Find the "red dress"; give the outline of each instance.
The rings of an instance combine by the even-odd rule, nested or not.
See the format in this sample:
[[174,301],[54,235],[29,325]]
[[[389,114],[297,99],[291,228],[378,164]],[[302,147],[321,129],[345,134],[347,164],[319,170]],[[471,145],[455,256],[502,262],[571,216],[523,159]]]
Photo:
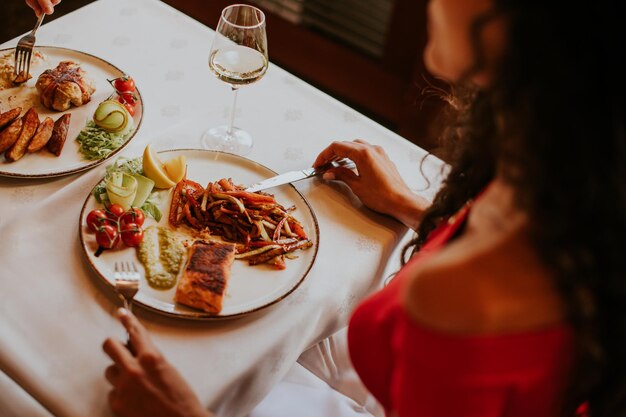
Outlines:
[[[411,417],[556,417],[555,408],[564,386],[567,371],[571,363],[573,336],[571,328],[565,324],[538,331],[502,335],[470,336],[454,335],[431,329],[417,323],[407,315],[400,298],[400,289],[406,277],[405,268],[383,289],[363,301],[353,314],[349,324],[348,339],[350,354],[354,367],[365,385],[384,407],[388,416]],[[410,263],[417,262],[445,245],[465,222],[468,209],[463,209],[455,220],[441,226],[431,233],[428,241]]]

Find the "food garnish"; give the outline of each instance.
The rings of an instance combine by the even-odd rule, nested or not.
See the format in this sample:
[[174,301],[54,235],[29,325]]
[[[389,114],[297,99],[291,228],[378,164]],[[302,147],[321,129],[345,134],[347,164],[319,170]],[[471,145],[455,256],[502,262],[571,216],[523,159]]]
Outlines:
[[97,202],[108,206],[111,202],[107,188],[107,184],[110,178],[121,173],[129,174],[137,180],[137,187],[135,197],[131,204],[132,208],[140,208],[144,213],[149,215],[154,218],[157,222],[161,219],[162,214],[157,203],[158,195],[153,192],[154,182],[143,175],[142,164],[141,158],[129,159],[123,158],[119,158],[112,164],[107,166],[105,177],[93,190],[93,194]]
[[[137,208],[132,208],[126,211],[120,204],[114,203],[109,205],[106,209],[95,209],[90,211],[86,217],[86,224],[89,231],[95,233],[96,240],[98,247],[95,253],[96,257],[100,255],[104,250],[113,249],[117,246],[120,240],[127,246],[132,247],[139,246],[143,239],[144,233],[141,227],[142,226],[144,217],[137,214]],[[135,222],[130,221],[132,219],[140,219]]]
[[133,123],[131,115],[122,104],[117,101],[111,100],[105,100],[99,104],[95,112],[94,113],[93,120],[96,125],[108,132],[124,135],[133,127]]
[[[135,110],[135,104],[128,106],[119,101],[110,97],[110,98],[100,103],[94,113],[93,120],[87,122],[86,126],[80,133],[76,139],[80,146],[79,150],[87,160],[97,160],[105,158],[111,153],[124,144],[135,128],[133,117]],[[114,80],[107,80],[114,85]]]
[[87,226],[90,231],[96,233],[100,226],[114,223],[109,219],[107,212],[103,209],[94,209],[87,214],[86,221]]
[[149,143],[145,149],[143,155],[143,168],[145,175],[155,182],[155,187],[165,189],[174,187],[177,183],[185,177],[186,173],[186,159],[184,155],[173,158],[163,163]]
[[107,212],[109,217],[113,220],[117,222],[122,216],[125,212],[124,208],[120,205],[115,203],[112,203],[107,206]]
[[107,249],[111,249],[118,245],[119,239],[119,232],[116,226],[108,224],[100,226],[96,232],[96,240],[99,246],[94,256],[99,256],[103,250]]
[[107,194],[111,203],[118,204],[125,210],[129,209],[134,201],[137,192],[138,182],[136,178],[129,174],[121,172],[113,172],[106,180],[106,186]]
[[135,93],[136,89],[134,80],[128,75],[123,75],[123,76],[111,80],[107,80],[113,87],[118,98],[117,97],[118,102],[122,104],[128,111],[133,116],[135,112],[135,107],[138,101],[138,97]]
[[92,121],[88,121],[84,129],[79,134],[76,139],[80,146],[79,150],[85,159],[90,160],[99,160],[105,158],[125,143],[129,135],[132,134],[132,130],[123,135],[121,134],[109,132],[99,127]]
[[300,249],[305,249],[312,246],[300,222],[291,215],[295,207],[285,208],[276,202],[273,196],[265,193],[253,193],[244,191],[244,187],[235,185],[231,179],[220,179],[219,181],[208,184],[206,188],[191,180],[183,180],[178,183],[172,194],[168,223],[174,227],[184,225],[198,231],[204,231],[225,241],[237,244],[235,258],[247,260],[250,265],[265,263],[273,264],[277,269],[285,269],[285,255]]
[[144,233],[142,229],[138,224],[134,223],[125,223],[120,225],[121,239],[124,244],[129,247],[134,247],[139,246],[143,239]]
[[143,226],[145,219],[145,215],[143,211],[137,207],[132,207],[120,216],[119,217],[120,224],[123,226],[127,224],[133,223],[139,226]]
[[130,204],[134,207],[142,207],[146,202],[150,196],[154,188],[154,181],[138,173],[131,174],[137,181],[137,190],[134,201]]
[[184,155],[179,155],[179,156],[172,158],[168,160],[163,163],[163,169],[169,178],[176,183],[180,182],[186,175],[187,164],[186,163],[186,159]]

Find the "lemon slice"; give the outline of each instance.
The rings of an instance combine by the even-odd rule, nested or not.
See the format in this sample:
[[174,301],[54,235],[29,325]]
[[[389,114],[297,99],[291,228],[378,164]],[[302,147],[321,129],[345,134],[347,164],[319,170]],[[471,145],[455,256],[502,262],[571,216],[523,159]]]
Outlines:
[[155,151],[151,147],[149,143],[145,149],[143,155],[143,169],[146,176],[154,181],[154,187],[159,188],[170,188],[176,185],[176,184],[167,174],[164,168],[164,165]]
[[180,182],[185,177],[186,173],[186,159],[184,155],[180,155],[176,157],[169,160],[164,163],[164,169],[169,179],[176,183]]

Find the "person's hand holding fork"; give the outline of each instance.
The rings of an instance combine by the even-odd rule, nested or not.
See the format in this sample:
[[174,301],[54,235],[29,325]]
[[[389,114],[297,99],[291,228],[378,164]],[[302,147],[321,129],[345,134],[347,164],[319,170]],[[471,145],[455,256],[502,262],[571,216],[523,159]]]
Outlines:
[[26,4],[34,10],[37,16],[40,16],[42,13],[50,15],[54,12],[54,7],[62,1],[60,0],[25,0]]

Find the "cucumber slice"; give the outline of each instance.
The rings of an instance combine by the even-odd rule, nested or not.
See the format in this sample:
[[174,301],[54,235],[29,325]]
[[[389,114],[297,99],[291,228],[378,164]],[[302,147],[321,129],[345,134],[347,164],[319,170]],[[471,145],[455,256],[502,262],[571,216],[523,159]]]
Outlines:
[[155,182],[151,179],[139,174],[132,174],[137,181],[137,189],[134,201],[132,203],[132,207],[141,207],[149,196],[153,189]]
[[129,174],[120,172],[114,172],[107,178],[106,185],[107,194],[111,203],[116,203],[121,205],[126,210],[128,210],[135,199],[138,186],[138,182],[136,178]]

